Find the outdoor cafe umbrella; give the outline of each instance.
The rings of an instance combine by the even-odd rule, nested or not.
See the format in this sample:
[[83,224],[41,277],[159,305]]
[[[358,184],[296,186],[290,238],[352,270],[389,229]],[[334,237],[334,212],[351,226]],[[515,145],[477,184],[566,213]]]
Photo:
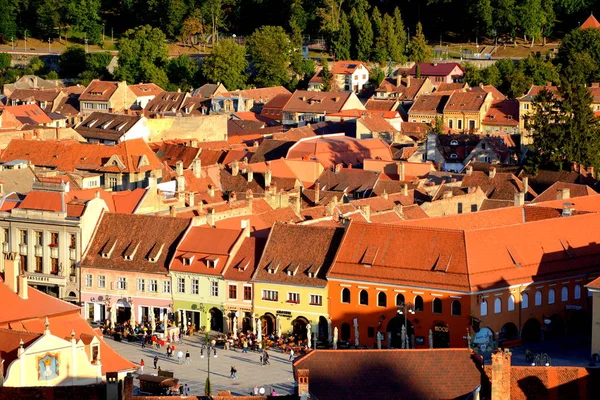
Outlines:
[[110,321],[112,329],[113,329],[116,327],[117,315],[117,308],[116,304],[114,304],[111,306],[110,315]]
[[165,335],[165,339],[168,331],[168,312],[164,312],[163,330],[163,331]]
[[308,348],[311,349],[312,349],[312,327],[310,323],[306,325],[307,336]]
[[132,300],[130,303],[130,321],[131,327],[135,327],[136,323],[135,314],[135,310],[134,305]]
[[257,322],[256,326],[257,330],[256,339],[259,344],[262,340],[262,323],[261,319],[258,319]]
[[156,323],[154,311],[153,307],[150,307],[149,312],[149,317],[151,325],[152,332],[155,332],[156,330]]

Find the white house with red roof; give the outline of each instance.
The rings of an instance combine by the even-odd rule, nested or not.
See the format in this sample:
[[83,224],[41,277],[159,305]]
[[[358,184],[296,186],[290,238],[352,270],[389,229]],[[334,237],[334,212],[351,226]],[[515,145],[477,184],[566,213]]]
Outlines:
[[[351,61],[346,60],[342,61],[337,61],[331,64],[330,72],[333,78],[332,81],[333,90],[350,91],[358,93],[362,90],[364,85],[369,82],[369,70],[364,63],[357,61]],[[323,82],[322,73],[322,68],[310,79],[308,86],[308,90],[317,91],[321,91]]]

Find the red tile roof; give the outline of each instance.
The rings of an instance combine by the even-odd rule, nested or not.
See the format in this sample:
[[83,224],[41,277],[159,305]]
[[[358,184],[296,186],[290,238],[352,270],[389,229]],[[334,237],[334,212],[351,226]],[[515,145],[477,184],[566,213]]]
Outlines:
[[395,99],[386,100],[382,100],[371,98],[365,104],[365,108],[370,111],[386,111],[384,112],[395,111],[398,107],[398,101]]
[[[596,195],[598,193],[588,186],[583,184],[576,184],[570,183],[556,182],[532,201],[532,203],[537,203],[557,200],[557,196],[558,192],[562,189],[569,189],[570,198],[585,196]],[[570,199],[565,199],[564,202],[570,202]]]
[[238,281],[250,281],[252,276],[254,273],[259,261],[266,243],[266,239],[253,237],[249,237],[245,239],[229,265],[223,272],[224,279]]
[[359,122],[366,128],[370,131],[376,133],[395,133],[399,131],[391,125],[386,119],[377,115],[371,114],[369,115],[365,115],[361,117],[357,120],[357,124]]
[[102,81],[94,78],[86,88],[79,98],[80,101],[108,101],[117,89],[120,82]]
[[185,169],[189,168],[195,158],[199,156],[200,152],[200,148],[185,145],[163,142],[156,151],[157,156],[161,162],[166,162],[170,167],[175,168],[178,161],[183,161],[183,165]]
[[487,96],[484,94],[476,92],[454,92],[449,98],[444,108],[444,112],[479,112],[484,104]]
[[458,67],[462,73],[461,72],[461,77],[464,72],[460,64],[456,63],[416,63],[407,73],[411,75],[416,75],[416,70],[417,64],[420,68],[420,72],[421,76],[446,76],[452,73],[454,68]]
[[494,86],[490,85],[481,85],[475,87],[469,88],[469,91],[476,92],[480,92],[491,93],[494,101],[500,101],[507,100],[507,97],[496,88]]
[[[191,219],[162,216],[109,213],[103,213],[95,233],[88,247],[85,257],[81,263],[82,267],[91,268],[102,268],[163,274],[168,272],[168,265],[179,241],[191,223]],[[128,255],[132,259],[125,259]]]
[[597,28],[595,29],[600,28],[600,22],[591,14],[586,20],[580,27],[582,29]]
[[249,89],[219,93],[220,96],[232,97],[236,97],[240,94],[244,98],[249,99],[253,99],[255,103],[260,103],[265,104],[279,95],[287,95],[291,94],[287,89],[282,86],[273,86],[275,87],[257,88]]
[[301,90],[296,90],[283,108],[284,111],[306,113],[316,113],[320,114],[327,113],[336,113],[341,111],[350,97],[354,93],[350,92],[320,92]]
[[[113,146],[83,143],[68,140],[62,141],[46,140],[42,141],[13,139],[1,154],[0,161],[5,162],[20,159],[31,161],[32,165],[55,168],[62,171],[84,170],[101,172],[110,171],[129,173],[138,172],[144,172],[162,169],[160,161],[145,142],[141,139],[134,139],[125,141]],[[121,162],[124,168],[106,164],[112,156],[117,156]],[[147,165],[140,163],[142,156],[148,161]]]
[[437,94],[433,93],[435,94],[430,94],[419,96],[411,107],[409,111],[409,115],[418,114],[432,114],[436,115],[442,113],[447,102],[450,96],[442,94]]
[[505,100],[503,101],[497,101],[493,102],[482,122],[483,125],[514,126],[519,126],[519,102],[515,100]]
[[[424,399],[449,399],[468,398],[469,394],[477,390],[481,383],[481,375],[468,349],[391,350],[362,351],[352,350],[315,350],[296,360],[293,364],[296,381],[300,370],[309,370],[309,390],[314,397],[320,399],[340,399],[351,400],[364,398],[383,400]],[[376,379],[369,379],[368,376],[376,376]]]
[[327,284],[325,276],[330,266],[343,235],[342,229],[295,225],[278,222],[272,228],[257,269],[253,277],[253,281],[283,283],[281,284],[323,287]]
[[129,87],[133,92],[136,96],[141,97],[150,96],[154,96],[158,95],[164,91],[164,90],[157,85],[153,83],[141,83],[139,84],[129,85]]
[[41,125],[51,123],[52,119],[36,104],[22,104],[24,105],[12,106],[5,106],[3,109],[3,113],[11,114],[21,123],[27,125]]
[[[0,328],[0,373],[4,377],[6,377],[7,370],[11,363],[18,358],[18,350],[20,346],[20,342],[23,341],[23,347],[26,348],[41,336],[41,334],[3,328]],[[4,285],[1,282],[0,285]]]
[[241,234],[241,230],[234,230],[211,228],[197,226],[191,228],[179,244],[171,261],[169,269],[175,271],[209,275],[221,275],[229,260],[233,246],[238,240]]

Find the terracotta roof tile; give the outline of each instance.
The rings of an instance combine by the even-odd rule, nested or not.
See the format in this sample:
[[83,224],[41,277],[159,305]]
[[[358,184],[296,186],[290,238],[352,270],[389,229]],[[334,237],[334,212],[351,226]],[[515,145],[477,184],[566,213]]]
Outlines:
[[255,103],[265,104],[277,96],[283,94],[287,95],[291,94],[287,89],[282,86],[272,86],[274,87],[256,88],[220,93],[221,96],[238,97],[236,96],[240,95],[244,98],[249,99],[253,99]]
[[[580,184],[566,183],[560,182],[556,182],[532,201],[532,203],[537,203],[557,200],[557,194],[563,189],[569,189],[569,197],[571,198],[594,195],[598,193],[586,185]],[[569,202],[569,199],[564,199],[563,202]]]
[[443,111],[450,96],[443,94],[430,94],[419,96],[411,107],[409,111],[409,115],[418,114],[442,114]]
[[[93,238],[89,246],[85,257],[82,261],[82,267],[93,268],[103,268],[154,273],[166,273],[168,269],[168,264],[176,249],[178,242],[190,224],[190,219],[157,216],[151,215],[137,215],[110,213],[103,213]],[[159,249],[157,258],[152,260],[149,255],[153,249]],[[128,260],[126,256],[132,254],[132,259]]]
[[134,94],[139,97],[154,96],[158,95],[165,91],[157,85],[153,83],[139,83],[141,84],[128,85]]
[[357,119],[357,123],[359,122],[366,128],[370,131],[376,133],[394,133],[399,131],[391,125],[386,119],[377,115],[369,114],[371,115],[365,115]]
[[438,63],[440,64],[432,63],[416,63],[407,73],[411,75],[416,75],[416,68],[418,64],[420,71],[421,76],[448,76],[457,66],[462,72],[462,67],[457,63]]
[[80,96],[79,101],[105,101],[109,100],[117,89],[120,82],[102,81],[97,79],[93,79]]
[[[286,284],[323,287],[327,284],[325,275],[330,266],[343,235],[343,230],[334,228],[327,228],[308,226],[301,226],[282,223],[275,223],[271,231],[257,269],[253,277],[254,281],[276,282]],[[301,252],[296,250],[302,248]]]
[[449,98],[444,108],[444,112],[463,112],[461,111],[470,112],[479,112],[484,104],[486,99],[486,95],[481,93],[475,92],[454,92]]
[[[183,145],[168,143],[163,142],[155,153],[161,162],[166,162],[170,167],[175,168],[178,161],[183,161],[183,167],[186,169],[190,168],[193,161],[199,154],[203,155],[204,151],[200,154],[200,148]],[[202,165],[210,165],[210,163],[204,163],[203,161]]]
[[306,113],[333,113],[341,111],[353,93],[351,92],[320,92],[300,90],[296,90],[283,108],[284,111]]
[[378,180],[380,173],[377,171],[368,171],[364,170],[343,168],[338,172],[327,169],[320,175],[318,180],[322,188],[330,191],[343,192],[351,194],[372,191]]
[[3,109],[3,113],[11,114],[21,123],[25,125],[41,125],[51,123],[52,119],[36,104],[22,104],[24,105],[10,106],[5,106]]
[[600,28],[600,22],[592,15],[590,15],[584,22],[580,27],[582,29],[597,28],[595,29]]
[[[308,369],[309,373],[309,390],[316,399],[342,399],[349,400],[369,398],[384,400],[425,399],[456,399],[466,397],[481,385],[481,375],[467,349],[438,349],[412,350],[373,350],[367,351],[345,350],[315,350],[293,362],[295,377],[300,370]],[[365,379],[372,374],[378,379]]]
[[250,281],[260,260],[266,241],[264,238],[248,237],[250,238],[245,238],[241,246],[232,260],[228,268],[223,273],[223,279],[239,281]]
[[74,129],[85,139],[96,139],[111,140],[116,142],[141,120],[140,116],[127,115],[101,112],[93,112]]
[[390,100],[382,100],[371,98],[365,104],[365,109],[373,111],[395,111],[398,107],[398,101],[394,99]]

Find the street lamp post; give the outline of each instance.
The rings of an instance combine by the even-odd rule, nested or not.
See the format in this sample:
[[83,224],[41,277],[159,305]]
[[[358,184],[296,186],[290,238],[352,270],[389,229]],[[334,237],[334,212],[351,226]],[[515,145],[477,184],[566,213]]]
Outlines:
[[208,363],[207,368],[208,380],[210,383],[210,366],[211,352],[213,356],[212,357],[217,358],[216,344],[215,340],[210,341],[210,338],[208,332],[205,337],[205,342],[201,347],[201,358],[204,358],[204,352],[206,349],[207,361]]
[[406,303],[402,302],[396,307],[398,307],[398,311],[397,311],[399,315],[404,315],[404,325],[406,332],[405,339],[404,337],[405,343],[405,348],[409,348],[409,339],[408,327],[407,322],[408,324],[408,315],[409,313],[413,315],[415,314],[414,305],[411,303]]
[[535,356],[533,361],[531,365],[534,366],[545,366],[547,367],[551,365],[551,358],[545,353],[540,353]]
[[52,39],[48,38],[48,43],[49,49],[48,51],[50,54],[51,50],[51,40]]
[[27,30],[25,30],[24,33],[24,49],[26,52],[27,48]]

